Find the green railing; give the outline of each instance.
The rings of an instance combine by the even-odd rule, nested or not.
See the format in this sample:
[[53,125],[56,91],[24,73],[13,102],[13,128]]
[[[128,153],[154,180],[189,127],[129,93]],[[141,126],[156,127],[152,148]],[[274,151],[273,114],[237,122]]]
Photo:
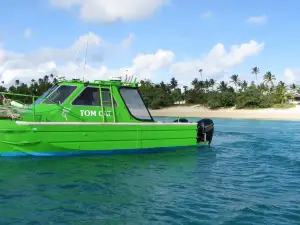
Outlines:
[[[32,107],[25,107],[23,108],[21,109],[32,110],[32,118],[34,122],[36,117],[35,103],[35,99],[37,99],[41,97],[42,96],[38,96],[23,94],[18,94],[7,92],[0,92],[0,95],[8,95],[13,96],[26,97],[30,97],[32,100]],[[64,110],[64,107],[58,104],[50,99],[46,97],[44,98],[46,99],[54,104],[63,110]],[[1,104],[6,108],[16,109],[20,109],[20,108],[13,106],[5,105]],[[74,117],[82,121],[84,121],[80,116],[73,113],[71,113]],[[26,104],[18,100],[15,100],[11,99],[14,101],[23,104],[25,106],[26,106]],[[30,106],[29,104],[28,106]]]
[[[35,99],[39,98],[40,96],[31,95],[25,94],[19,94],[7,92],[0,92],[0,95],[6,96],[5,95],[15,96],[24,97],[28,97],[32,99],[32,109],[28,107],[26,109],[26,107],[23,109],[32,110],[33,112],[33,121],[35,121]],[[26,104],[18,100],[12,100],[14,101],[21,104],[25,106]],[[4,106],[7,108],[19,108],[17,107],[11,106],[7,106],[3,105]]]

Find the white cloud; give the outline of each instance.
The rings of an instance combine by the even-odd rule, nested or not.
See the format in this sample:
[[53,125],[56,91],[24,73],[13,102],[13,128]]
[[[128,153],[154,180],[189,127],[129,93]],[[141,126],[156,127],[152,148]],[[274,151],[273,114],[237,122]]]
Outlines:
[[284,78],[285,76],[286,80],[284,80],[284,82],[291,83],[298,83],[300,80],[300,68],[296,69],[295,69],[288,68],[284,69]]
[[171,70],[172,74],[176,75],[185,81],[188,82],[194,78],[200,76],[199,71],[200,67],[203,71],[203,77],[206,79],[214,78],[216,79],[221,77],[224,73],[228,72],[236,66],[242,63],[247,57],[254,56],[264,49],[264,43],[258,43],[253,40],[249,41],[251,42],[238,45],[234,45],[230,47],[230,51],[228,53],[222,43],[216,44],[207,54],[204,58],[180,62],[176,63],[171,66]]
[[127,38],[122,41],[121,46],[121,47],[126,48],[130,47],[135,38],[135,36],[132,32]]
[[56,7],[69,10],[74,8],[79,10],[80,18],[85,21],[92,22],[114,22],[118,20],[129,21],[143,19],[151,15],[159,8],[167,4],[169,0],[113,0],[55,0],[51,0],[52,5]]
[[[84,69],[83,64],[73,60],[77,49],[84,48],[86,43],[86,37],[90,35],[90,45],[92,49],[99,47],[105,46],[107,42],[102,40],[100,37],[93,33],[80,36],[70,47],[63,49],[47,48],[43,48],[28,54],[17,53],[6,51],[0,46],[0,81],[4,79],[6,86],[18,79],[22,82],[30,82],[31,79],[37,79],[47,74],[51,73],[68,78],[84,78],[88,80],[101,79],[106,79],[110,76],[125,75],[126,70],[128,70],[128,75],[134,75],[140,79],[149,78],[156,82],[163,80],[168,80],[174,75],[179,83],[186,85],[193,79],[200,76],[198,70],[202,67],[204,79],[209,78],[217,79],[225,75],[224,74],[243,62],[248,57],[258,54],[264,47],[264,43],[258,43],[254,41],[238,45],[231,46],[229,51],[226,50],[223,44],[219,43],[214,46],[204,57],[187,61],[175,62],[175,53],[169,50],[164,49],[160,49],[151,54],[139,54],[133,59],[131,64],[126,67],[114,69],[104,65],[98,66],[91,61],[88,62]],[[131,40],[135,36],[132,35],[120,42],[119,47],[124,43],[128,43],[127,40]]]
[[154,72],[167,67],[168,66],[173,62],[175,55],[173,52],[164,50],[158,50],[156,53],[152,54],[141,54],[136,57],[133,61],[132,72],[134,74],[138,73],[139,77],[149,78],[149,79],[154,77],[155,76]]
[[249,17],[247,20],[248,23],[258,24],[260,25],[266,23],[267,19],[267,16],[263,15],[264,16],[259,16]]
[[30,28],[26,28],[24,31],[23,35],[25,38],[29,38],[32,37],[32,30]]
[[[70,46],[63,49],[47,47],[41,48],[35,51],[26,54],[7,51],[3,49],[0,44],[0,80],[2,80],[8,85],[12,83],[15,79],[19,79],[23,82],[28,82],[32,79],[37,79],[46,74],[52,73],[55,74],[62,74],[69,78],[78,77],[82,77],[81,73],[86,73],[86,76],[94,77],[94,74],[104,74],[107,69],[106,67],[94,68],[87,64],[85,69],[83,72],[83,64],[85,57],[85,50],[88,39],[88,63],[93,64],[95,61],[99,63],[99,48],[107,48],[107,50],[116,47],[113,45],[105,41],[95,33],[90,32],[81,36]],[[133,33],[129,37],[121,41],[121,43],[115,46],[119,46],[126,42],[126,47],[129,47],[133,40]]]
[[30,61],[34,61],[35,63],[39,63],[53,60],[60,61],[69,61],[74,59],[75,58],[78,60],[83,60],[84,54],[86,47],[88,47],[89,56],[90,55],[92,55],[99,51],[100,46],[101,48],[105,43],[97,34],[90,32],[79,37],[70,47],[63,49],[53,48],[49,47],[45,47],[38,50],[25,55],[24,58],[25,58]]
[[204,12],[200,15],[202,19],[208,19],[212,17],[212,12],[211,11],[208,11]]

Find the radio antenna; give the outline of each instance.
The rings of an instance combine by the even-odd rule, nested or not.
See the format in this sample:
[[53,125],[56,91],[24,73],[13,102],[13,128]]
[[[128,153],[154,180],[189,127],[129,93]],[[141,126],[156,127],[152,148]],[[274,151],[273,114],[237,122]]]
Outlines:
[[[84,71],[86,66],[87,61],[88,47],[89,35],[87,36],[86,45],[85,58],[84,67]],[[83,82],[84,80],[84,72],[83,74]]]

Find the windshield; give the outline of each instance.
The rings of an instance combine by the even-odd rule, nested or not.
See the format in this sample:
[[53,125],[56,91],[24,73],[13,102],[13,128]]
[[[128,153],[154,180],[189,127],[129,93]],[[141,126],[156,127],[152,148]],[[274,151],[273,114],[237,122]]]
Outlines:
[[57,84],[55,85],[50,88],[40,97],[35,101],[35,104],[38,104],[42,101],[54,90],[59,86]]
[[120,88],[120,93],[126,105],[132,116],[139,120],[144,120],[151,121],[153,120],[146,107],[137,89],[131,88]]
[[48,97],[42,102],[45,104],[62,104],[74,91],[77,87],[78,86],[62,85],[61,85]]

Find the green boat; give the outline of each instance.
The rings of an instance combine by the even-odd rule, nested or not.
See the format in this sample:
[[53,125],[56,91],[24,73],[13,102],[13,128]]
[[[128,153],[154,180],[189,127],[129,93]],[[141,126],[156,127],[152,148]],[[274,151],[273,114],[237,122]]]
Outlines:
[[[182,148],[192,146],[210,146],[214,131],[214,122],[210,119],[201,119],[197,122],[190,122],[183,117],[171,122],[155,121],[145,105],[138,88],[138,84],[134,81],[124,81],[119,77],[113,77],[107,81],[99,80],[89,82],[77,79],[67,80],[61,79],[41,96],[35,96],[2,92],[0,98],[2,103],[0,107],[0,156],[64,156],[94,154],[129,153],[138,152],[152,152]],[[18,98],[23,97],[33,99],[29,106],[12,98]]]

